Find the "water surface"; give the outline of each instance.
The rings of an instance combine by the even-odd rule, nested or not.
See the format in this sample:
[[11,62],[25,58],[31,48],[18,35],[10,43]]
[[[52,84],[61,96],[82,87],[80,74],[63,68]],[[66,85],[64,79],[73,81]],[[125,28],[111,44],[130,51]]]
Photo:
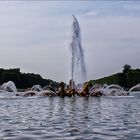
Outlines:
[[57,97],[34,98],[30,97],[26,98],[0,98],[0,139],[9,140],[44,140],[48,139],[57,140],[80,140],[84,139],[91,140],[140,140],[140,98],[136,97],[129,96],[127,97],[99,97],[101,98],[93,97],[73,97],[69,98],[67,97],[63,98]]

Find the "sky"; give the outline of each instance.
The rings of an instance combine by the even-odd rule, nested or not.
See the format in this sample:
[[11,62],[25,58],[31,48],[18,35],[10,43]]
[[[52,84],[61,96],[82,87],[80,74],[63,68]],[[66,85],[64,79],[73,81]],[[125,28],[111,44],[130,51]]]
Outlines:
[[140,68],[140,2],[138,1],[0,1],[0,68],[20,68],[23,73],[31,72],[39,74],[44,78],[68,82],[70,78],[70,66],[71,62],[70,45],[72,37],[72,24],[73,20],[72,15],[75,15],[79,22],[81,29],[82,44],[84,52],[87,71],[87,80],[96,79],[120,72],[121,72],[124,64],[128,64],[132,66],[132,68]]

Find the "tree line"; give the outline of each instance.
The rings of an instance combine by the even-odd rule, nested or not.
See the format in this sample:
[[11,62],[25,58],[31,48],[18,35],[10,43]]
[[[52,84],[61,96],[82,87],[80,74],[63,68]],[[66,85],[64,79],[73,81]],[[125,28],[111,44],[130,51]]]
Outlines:
[[0,84],[2,84],[9,81],[13,81],[18,89],[32,88],[31,87],[38,84],[42,86],[42,87],[50,85],[53,87],[58,87],[58,85],[59,83],[55,81],[48,79],[43,79],[39,74],[29,73],[24,73],[20,72],[20,69],[18,68],[10,69],[6,69],[0,68]]
[[[38,84],[42,86],[42,87],[50,85],[51,86],[55,88],[57,88],[59,87],[59,83],[50,79],[46,79],[42,78],[39,74],[29,73],[22,73],[19,68],[10,69],[6,69],[0,68],[0,85],[4,83],[9,81],[13,81],[18,89],[23,89],[30,88],[33,86]],[[114,74],[110,76],[102,78],[95,80],[91,80],[91,83],[94,84],[108,84],[108,85],[112,84],[116,84],[121,86],[125,88],[130,88],[134,86],[139,83],[140,83],[140,69],[132,69],[130,65],[127,64],[123,66],[123,68],[122,72]]]
[[130,88],[140,83],[140,69],[132,69],[130,65],[127,64],[123,66],[123,71],[119,73],[111,75],[111,76],[106,77],[95,80],[91,80],[92,83],[95,84],[116,84],[121,86],[125,88]]

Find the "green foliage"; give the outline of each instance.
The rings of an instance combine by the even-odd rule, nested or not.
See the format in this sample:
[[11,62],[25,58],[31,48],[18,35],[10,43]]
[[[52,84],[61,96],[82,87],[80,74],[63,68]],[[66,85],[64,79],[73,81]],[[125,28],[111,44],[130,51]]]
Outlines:
[[53,86],[54,87],[58,87],[59,83],[56,82],[49,79],[43,79],[39,74],[29,73],[22,73],[21,74],[20,69],[0,69],[0,84],[2,84],[3,83],[11,80],[12,81],[16,84],[17,88],[23,89],[25,88],[29,88],[37,84],[41,85],[43,87],[49,85]]
[[125,73],[129,71],[130,69],[131,71],[131,66],[128,64],[126,64],[123,66],[124,70],[123,68],[123,73]]
[[130,71],[126,73],[126,78],[127,86],[130,87],[131,87],[139,83],[140,83],[140,71]]
[[109,84],[107,85],[113,84],[117,84],[123,87],[128,88],[129,88],[136,85],[136,84],[140,83],[140,69],[134,69],[136,70],[130,69],[129,70],[127,69],[128,70],[124,72],[123,70],[123,73],[118,73],[110,76],[95,80],[91,80],[92,84]]

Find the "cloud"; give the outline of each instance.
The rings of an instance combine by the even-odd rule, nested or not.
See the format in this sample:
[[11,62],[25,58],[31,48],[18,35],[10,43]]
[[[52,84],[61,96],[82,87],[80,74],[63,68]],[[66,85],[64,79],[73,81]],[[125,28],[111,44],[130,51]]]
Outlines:
[[88,12],[83,15],[85,16],[97,16],[98,14],[98,12],[94,10],[90,10],[92,11],[88,11]]

